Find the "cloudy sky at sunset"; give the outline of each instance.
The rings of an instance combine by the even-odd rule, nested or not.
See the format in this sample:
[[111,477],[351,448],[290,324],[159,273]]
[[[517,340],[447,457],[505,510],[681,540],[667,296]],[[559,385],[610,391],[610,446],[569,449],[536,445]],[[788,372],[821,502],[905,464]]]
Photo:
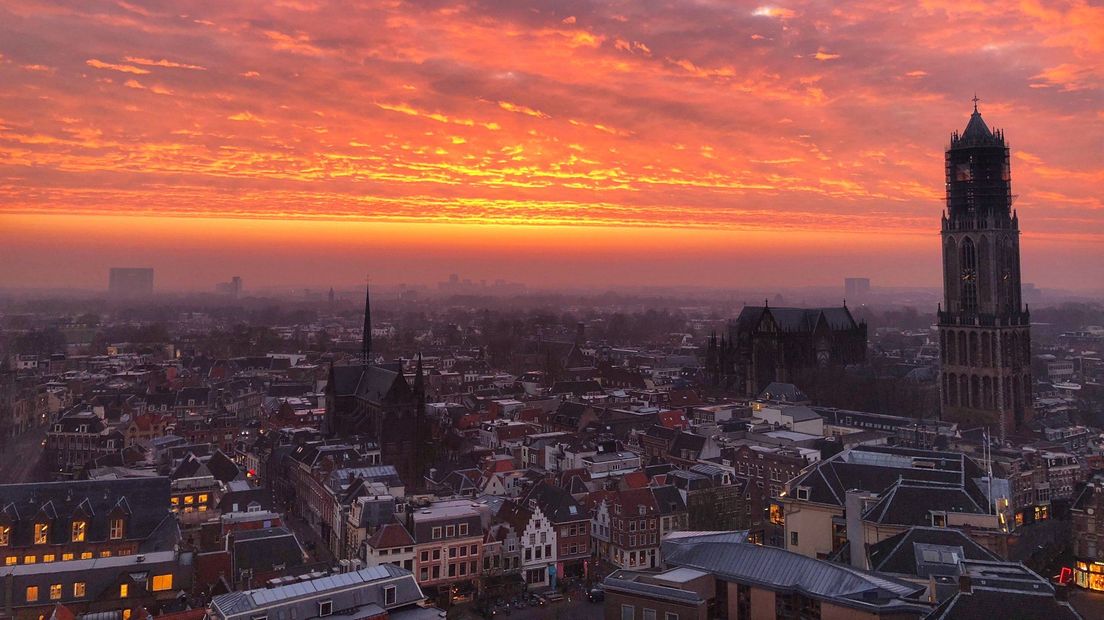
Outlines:
[[965,127],[976,90],[986,122],[1004,129],[1013,150],[1012,175],[1022,227],[1025,280],[1045,286],[1104,289],[1104,5],[1082,0],[973,3],[960,0],[750,3],[728,0],[322,2],[313,0],[168,3],[4,0],[0,13],[0,286],[105,286],[107,266],[155,266],[160,286],[204,288],[239,273],[248,285],[357,283],[366,270],[382,282],[433,282],[452,272],[540,284],[836,284],[844,276],[867,275],[886,285],[939,285],[938,227],[943,191],[943,150],[951,132]]

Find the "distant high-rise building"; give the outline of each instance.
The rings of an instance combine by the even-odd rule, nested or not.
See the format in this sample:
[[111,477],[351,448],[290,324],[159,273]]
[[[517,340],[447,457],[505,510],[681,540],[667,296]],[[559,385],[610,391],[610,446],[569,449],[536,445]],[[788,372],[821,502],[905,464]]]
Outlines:
[[217,283],[215,289],[217,293],[229,295],[235,298],[239,297],[243,289],[243,283],[240,276],[233,276],[229,282]]
[[1032,415],[1032,381],[1030,365],[1030,315],[1021,298],[1018,216],[1012,207],[1009,154],[1002,131],[990,131],[978,111],[976,97],[974,110],[963,134],[953,133],[946,155],[946,210],[942,218],[942,245],[945,301],[938,314],[941,350],[941,408],[944,418],[979,425],[998,425],[1002,438],[1020,428]]
[[109,273],[109,292],[112,297],[132,298],[151,295],[153,292],[154,272],[153,268],[128,268],[112,267]]
[[845,299],[853,300],[860,303],[865,300],[868,296],[870,288],[870,278],[853,277],[844,279]]

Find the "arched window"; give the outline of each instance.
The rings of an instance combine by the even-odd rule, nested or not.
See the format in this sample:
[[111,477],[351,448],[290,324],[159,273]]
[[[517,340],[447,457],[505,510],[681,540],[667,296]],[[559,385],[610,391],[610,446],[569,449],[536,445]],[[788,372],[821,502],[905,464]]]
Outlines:
[[975,246],[971,238],[965,237],[961,247],[961,270],[962,292],[962,306],[965,311],[972,312],[977,311],[977,255]]

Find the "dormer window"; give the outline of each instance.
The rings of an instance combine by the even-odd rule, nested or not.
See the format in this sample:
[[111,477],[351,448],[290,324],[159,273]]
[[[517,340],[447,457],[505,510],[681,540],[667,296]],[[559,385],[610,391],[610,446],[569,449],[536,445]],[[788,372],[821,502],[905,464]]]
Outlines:
[[332,601],[326,600],[328,601],[322,601],[318,603],[319,609],[319,616],[322,617],[332,615]]
[[797,499],[802,500],[808,500],[810,495],[810,489],[807,487],[798,487],[796,490],[796,495]]
[[84,542],[86,538],[87,522],[82,520],[76,520],[78,521],[73,521],[71,531],[71,542]]
[[947,527],[947,517],[946,512],[931,511],[930,515],[933,528],[934,527]]
[[48,544],[49,526],[47,523],[36,523],[34,527],[34,544]]
[[9,546],[11,543],[11,526],[5,525],[0,525],[0,547]]
[[125,524],[123,518],[113,518],[110,522],[110,540],[119,540],[123,538],[125,530]]

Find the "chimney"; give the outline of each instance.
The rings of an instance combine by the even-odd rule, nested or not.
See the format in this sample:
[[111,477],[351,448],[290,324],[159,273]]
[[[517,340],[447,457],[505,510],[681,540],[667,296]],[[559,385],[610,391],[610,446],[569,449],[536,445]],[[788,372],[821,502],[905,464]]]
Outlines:
[[847,490],[845,498],[845,509],[847,538],[849,547],[850,561],[851,566],[864,570],[869,570],[866,553],[862,516],[865,506],[864,500],[871,496],[870,492],[859,490]]
[[972,592],[972,586],[971,577],[968,575],[959,575],[959,592],[968,594]]

